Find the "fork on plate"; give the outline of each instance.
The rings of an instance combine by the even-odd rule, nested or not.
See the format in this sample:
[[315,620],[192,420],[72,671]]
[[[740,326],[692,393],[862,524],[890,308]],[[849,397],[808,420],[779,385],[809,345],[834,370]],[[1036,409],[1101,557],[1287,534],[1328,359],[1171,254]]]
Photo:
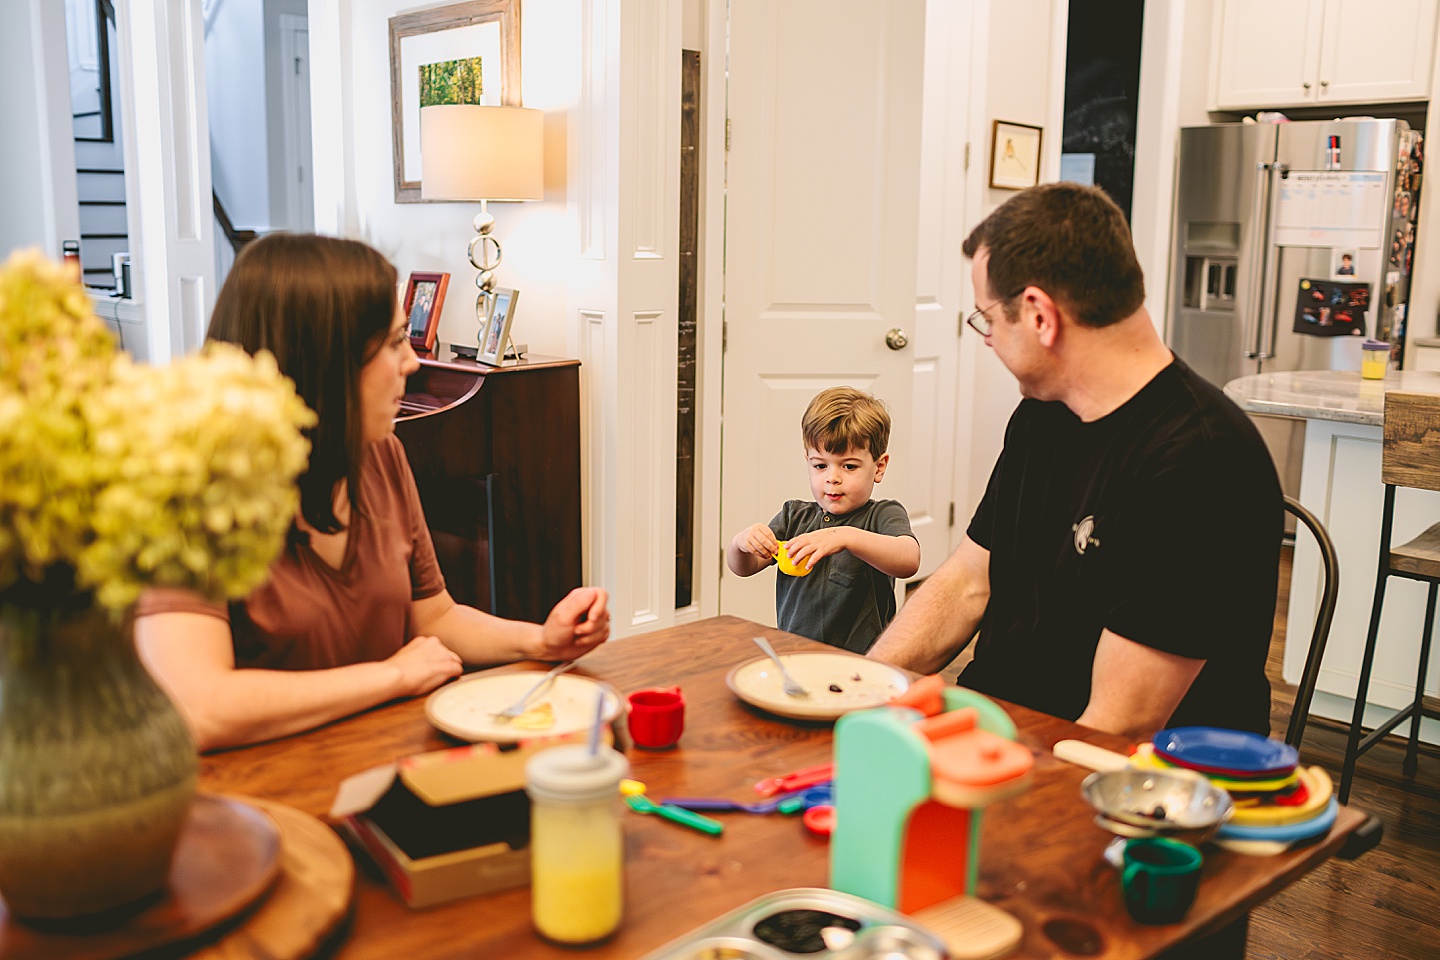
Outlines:
[[780,658],[773,648],[765,638],[757,636],[752,639],[775,663],[780,673],[785,694],[792,697],[806,697],[810,695],[808,690],[791,676]]
[[533,686],[515,702],[499,711],[495,711],[491,713],[492,718],[502,722],[507,722],[517,717],[526,711],[531,701],[544,690],[547,690],[558,676],[576,665],[577,660],[570,660],[556,666],[550,670]]

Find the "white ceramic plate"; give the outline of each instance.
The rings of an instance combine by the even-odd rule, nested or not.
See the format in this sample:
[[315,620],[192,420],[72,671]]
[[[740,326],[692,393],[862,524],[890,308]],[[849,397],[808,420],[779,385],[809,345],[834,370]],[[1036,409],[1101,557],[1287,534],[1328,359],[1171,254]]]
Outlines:
[[525,729],[494,718],[491,713],[504,709],[521,697],[544,676],[544,671],[525,671],[469,677],[441,688],[430,696],[426,703],[426,717],[435,727],[457,738],[472,741],[516,742],[529,739],[560,736],[589,728],[594,718],[598,691],[604,690],[606,699],[602,720],[608,723],[619,716],[623,704],[618,693],[610,684],[571,674],[558,675],[549,690],[532,702],[532,707],[548,701],[554,712],[554,723],[546,729]]
[[[793,678],[811,693],[808,697],[791,697],[785,694],[779,671],[767,656],[735,667],[726,677],[727,686],[741,699],[761,709],[782,716],[800,719],[834,719],[850,711],[880,706],[907,690],[910,682],[905,672],[886,664],[852,655],[834,653],[781,654],[780,658]],[[832,685],[840,688],[838,692],[830,689]]]

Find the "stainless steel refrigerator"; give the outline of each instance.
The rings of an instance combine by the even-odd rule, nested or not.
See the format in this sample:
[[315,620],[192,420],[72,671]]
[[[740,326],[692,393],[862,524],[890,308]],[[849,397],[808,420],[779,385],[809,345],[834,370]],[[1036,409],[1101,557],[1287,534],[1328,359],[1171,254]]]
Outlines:
[[1220,386],[1243,374],[1304,369],[1358,369],[1360,333],[1395,343],[1392,360],[1401,361],[1422,153],[1420,137],[1401,119],[1367,119],[1342,121],[1302,121],[1274,124],[1221,124],[1181,128],[1171,270],[1168,343],[1193,369]]

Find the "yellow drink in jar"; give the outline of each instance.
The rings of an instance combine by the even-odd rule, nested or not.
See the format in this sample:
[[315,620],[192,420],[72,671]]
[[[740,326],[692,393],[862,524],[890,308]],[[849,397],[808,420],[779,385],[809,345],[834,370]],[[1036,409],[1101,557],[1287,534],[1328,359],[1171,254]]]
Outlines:
[[620,923],[623,909],[623,837],[619,812],[619,781],[628,771],[628,763],[620,752],[602,745],[594,755],[584,745],[564,745],[535,754],[526,764],[526,789],[532,801],[531,817],[532,919],[537,931],[546,939],[569,946],[595,942],[612,934]]
[[532,814],[532,919],[539,932],[550,940],[568,944],[588,943],[606,937],[618,927],[622,914],[623,888],[621,831],[613,810],[587,805],[536,804]]

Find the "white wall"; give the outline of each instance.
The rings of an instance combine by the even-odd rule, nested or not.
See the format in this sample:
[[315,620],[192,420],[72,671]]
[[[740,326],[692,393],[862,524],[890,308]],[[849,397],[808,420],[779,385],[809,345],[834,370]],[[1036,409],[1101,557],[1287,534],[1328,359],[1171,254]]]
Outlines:
[[46,255],[59,259],[63,239],[79,239],[79,220],[74,169],[74,154],[64,6],[49,0],[11,0],[0,36],[0,130],[5,130],[5,146],[0,151],[0,260],[18,247],[39,246]]
[[[317,230],[352,236],[370,243],[391,259],[404,279],[412,271],[449,271],[451,278],[437,333],[441,343],[476,343],[474,270],[466,256],[478,203],[394,203],[392,164],[388,18],[417,6],[403,0],[312,0],[310,10]],[[521,291],[512,337],[541,354],[576,355],[566,319],[566,286],[577,270],[576,229],[566,210],[567,121],[577,106],[580,83],[579,0],[528,0],[522,10],[522,84],[524,105],[545,110],[545,199],[534,203],[491,203],[496,235],[505,250],[496,283]],[[329,49],[337,32],[341,38],[338,50]],[[339,104],[339,110],[321,109],[320,104]]]
[[251,0],[222,0],[212,5],[213,14],[205,29],[205,65],[211,151],[213,186],[233,224],[240,229],[268,230],[271,226],[270,207],[264,20],[265,4]]
[[1137,253],[1146,281],[1146,306],[1156,326],[1163,332],[1168,328],[1169,265],[1177,137],[1178,127],[1210,122],[1206,108],[1209,86],[1213,0],[1177,0],[1173,3],[1148,5],[1143,27],[1132,224]]
[[[998,119],[1044,127],[1041,181],[1053,180],[1058,172],[1052,159],[1062,132],[1052,119],[1063,112],[1064,57],[1048,49],[1054,29],[1062,29],[1068,0],[1006,0],[989,4],[984,139],[972,149],[971,172],[986,184],[980,220],[1013,195],[1014,191],[988,188],[993,120]],[[957,458],[957,468],[968,474],[956,478],[956,526],[963,530],[984,491],[986,482],[1003,445],[1005,426],[1020,396],[1015,379],[989,349],[980,344],[975,350],[962,352],[960,419],[969,418],[969,456]]]

